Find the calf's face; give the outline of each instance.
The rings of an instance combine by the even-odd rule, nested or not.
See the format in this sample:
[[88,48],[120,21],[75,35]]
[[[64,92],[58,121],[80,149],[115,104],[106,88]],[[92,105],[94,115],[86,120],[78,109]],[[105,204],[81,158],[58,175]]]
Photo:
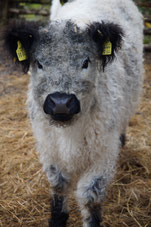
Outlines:
[[[89,108],[92,97],[92,93],[95,87],[95,75],[96,63],[95,54],[91,49],[91,45],[90,38],[82,33],[80,31],[75,25],[71,24],[61,25],[56,24],[40,31],[40,37],[33,47],[33,52],[31,64],[31,78],[32,86],[37,103],[41,106],[43,106],[44,113],[50,116],[53,120],[60,121],[67,121],[73,118],[78,118],[81,114],[86,112]],[[87,105],[85,107],[84,101]]]
[[[85,114],[88,113],[95,104],[95,96],[96,80],[97,76],[101,76],[101,70],[103,71],[106,66],[114,57],[115,52],[120,47],[123,33],[119,26],[113,24],[95,23],[82,30],[70,21],[64,22],[54,22],[48,25],[47,27],[37,30],[25,27],[14,28],[7,34],[6,41],[13,56],[19,59],[16,54],[17,42],[20,41],[26,53],[26,59],[20,61],[27,70],[30,64],[31,78],[31,87],[34,99],[36,103],[44,114],[46,118],[59,122],[66,122]],[[110,53],[106,53],[106,43],[111,42]]]

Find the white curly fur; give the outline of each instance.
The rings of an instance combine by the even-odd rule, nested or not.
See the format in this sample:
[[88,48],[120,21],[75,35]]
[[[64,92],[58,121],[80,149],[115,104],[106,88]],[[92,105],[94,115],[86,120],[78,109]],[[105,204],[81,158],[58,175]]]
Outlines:
[[[38,150],[40,154],[40,159],[43,165],[43,169],[47,173],[50,183],[55,187],[57,179],[56,175],[50,174],[50,166],[55,164],[56,172],[62,173],[69,183],[67,190],[67,184],[63,193],[67,195],[70,189],[75,189],[77,200],[81,208],[84,220],[90,215],[85,206],[88,202],[89,197],[96,203],[102,202],[104,198],[106,187],[113,178],[120,147],[119,144],[119,138],[122,133],[125,133],[129,120],[137,105],[142,88],[143,78],[143,22],[142,17],[137,8],[131,0],[78,0],[72,1],[61,6],[58,0],[54,0],[52,5],[51,14],[51,20],[57,21],[72,20],[82,29],[93,22],[99,22],[103,21],[110,22],[120,25],[124,32],[124,38],[121,50],[116,55],[116,59],[112,63],[107,65],[105,71],[100,74],[99,67],[96,71],[95,93],[95,97],[97,104],[97,110],[88,112],[68,127],[63,127],[49,126],[47,120],[39,110],[39,107],[35,104],[34,108],[37,113],[37,117],[32,120],[33,130],[38,143]],[[103,182],[100,186],[100,191],[94,193],[90,186],[94,179],[100,176],[104,178]],[[29,87],[28,100],[30,108],[34,100],[32,82]],[[89,226],[87,221],[84,221],[84,227]]]

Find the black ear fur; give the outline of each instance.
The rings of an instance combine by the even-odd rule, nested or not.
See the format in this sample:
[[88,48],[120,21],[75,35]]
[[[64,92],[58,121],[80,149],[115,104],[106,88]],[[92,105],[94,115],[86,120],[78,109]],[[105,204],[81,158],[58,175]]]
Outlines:
[[[124,35],[123,31],[119,25],[112,23],[107,23],[101,22],[103,23],[96,23],[98,22],[91,24],[88,29],[89,34],[97,46],[99,57],[101,58],[102,62],[103,70],[107,64],[113,60],[115,56],[115,53],[120,47],[121,49],[122,39]],[[107,41],[110,41],[112,44],[112,51],[111,55],[102,55],[102,54],[104,50],[104,46]]]
[[10,25],[10,26],[7,31],[6,31],[4,36],[5,42],[5,44],[9,52],[12,56],[14,58],[19,62],[18,58],[16,53],[17,45],[17,41],[20,41],[24,48],[26,52],[27,58],[26,60],[20,62],[22,64],[24,72],[27,72],[29,68],[30,62],[30,58],[31,48],[33,44],[33,43],[38,37],[38,31],[39,25],[34,23],[20,22],[22,23],[16,24]]

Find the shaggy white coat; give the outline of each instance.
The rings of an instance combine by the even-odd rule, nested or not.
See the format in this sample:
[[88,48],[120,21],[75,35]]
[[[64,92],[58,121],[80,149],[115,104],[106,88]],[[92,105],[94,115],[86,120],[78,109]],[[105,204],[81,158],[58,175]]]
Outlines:
[[[49,180],[55,184],[56,178],[49,174],[49,168],[51,164],[56,164],[67,179],[71,182],[70,186],[76,190],[76,195],[82,210],[84,217],[88,216],[87,211],[83,209],[89,195],[85,195],[85,190],[88,188],[90,183],[95,176],[103,176],[107,185],[113,177],[120,148],[120,143],[119,138],[122,132],[124,134],[132,113],[133,114],[138,102],[142,88],[143,78],[143,22],[142,17],[137,8],[131,0],[77,0],[67,3],[62,7],[58,0],[54,0],[51,13],[51,20],[72,20],[82,29],[93,22],[112,22],[121,26],[125,34],[121,50],[117,53],[116,58],[112,63],[107,65],[105,72],[101,72],[101,77],[99,68],[96,82],[96,98],[98,105],[98,110],[91,113],[87,113],[76,122],[70,126],[65,128],[63,127],[49,126],[47,122],[39,112],[39,117],[32,121],[33,129],[38,142],[38,149],[40,153],[40,158]],[[86,191],[97,201],[103,200],[103,195],[97,198],[95,193]],[[32,89],[29,88],[28,103],[33,98]],[[69,192],[67,187],[66,192]]]

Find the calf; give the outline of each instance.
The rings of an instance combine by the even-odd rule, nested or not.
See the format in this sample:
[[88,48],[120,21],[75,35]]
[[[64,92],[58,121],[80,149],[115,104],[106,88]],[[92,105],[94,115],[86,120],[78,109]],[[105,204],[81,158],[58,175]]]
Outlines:
[[129,120],[137,105],[142,88],[143,80],[143,24],[141,15],[131,0],[76,0],[65,4],[59,9],[51,22],[45,27],[41,27],[39,30],[30,26],[23,25],[14,27],[7,33],[6,42],[13,57],[16,57],[26,70],[30,67],[31,76],[30,80],[28,96],[28,101],[29,112],[34,134],[37,140],[37,149],[40,155],[40,161],[51,185],[52,199],[51,210],[52,208],[50,224],[51,227],[61,227],[66,226],[68,215],[68,208],[67,203],[69,195],[73,190],[82,213],[84,227],[94,227],[101,226],[101,212],[107,188],[113,177],[120,148],[120,142],[119,138],[123,139]]

